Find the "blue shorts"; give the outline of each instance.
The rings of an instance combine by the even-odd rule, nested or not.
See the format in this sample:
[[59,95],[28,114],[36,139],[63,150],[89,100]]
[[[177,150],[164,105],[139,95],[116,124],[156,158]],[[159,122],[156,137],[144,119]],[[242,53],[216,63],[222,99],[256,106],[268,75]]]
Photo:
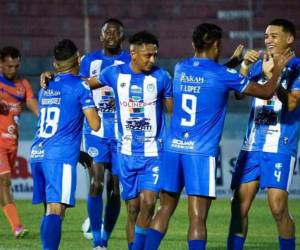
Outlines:
[[159,190],[158,186],[159,170],[161,166],[161,156],[156,157],[134,156],[130,156],[122,154],[119,154],[119,175],[121,186],[121,192],[123,200],[129,200],[138,197],[139,193],[143,190],[149,190],[154,192],[158,192]]
[[46,160],[42,162],[31,162],[31,167],[33,182],[33,195],[32,202],[33,204],[44,203],[62,203],[68,206],[75,206],[76,177],[77,170],[76,169],[77,162],[60,161],[52,160]]
[[118,175],[118,161],[117,144],[117,140],[113,139],[106,138],[102,138],[94,135],[89,134],[85,134],[84,136],[85,146],[85,150],[93,159],[95,163],[111,163],[111,169],[109,168],[113,175]]
[[292,179],[293,173],[295,166],[295,157],[291,155],[278,153],[272,153],[256,151],[250,152],[242,150],[239,155],[237,160],[232,179],[231,186],[232,189],[236,189],[240,184],[251,182],[259,179],[259,185],[261,189],[268,188],[275,188],[283,190],[288,192]]
[[216,184],[215,180],[216,172],[216,161],[215,157],[199,155],[190,155],[171,152],[163,152],[163,164],[160,173],[159,186],[161,189],[169,192],[180,193],[185,185],[186,192],[189,196],[193,195],[209,197],[214,198],[216,197]]

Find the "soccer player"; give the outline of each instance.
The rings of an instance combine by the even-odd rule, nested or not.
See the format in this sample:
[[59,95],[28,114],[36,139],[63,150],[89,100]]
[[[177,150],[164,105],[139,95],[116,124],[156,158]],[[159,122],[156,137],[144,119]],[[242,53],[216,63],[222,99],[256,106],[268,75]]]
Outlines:
[[[299,106],[300,100],[300,70],[299,65],[300,59],[294,56],[288,63],[281,75],[280,86],[275,94],[266,100],[259,98],[253,98],[251,111],[246,135],[235,168],[232,179],[233,199],[231,205],[231,218],[228,241],[228,249],[233,249],[237,250],[242,249],[247,235],[248,223],[248,213],[257,192],[259,188],[266,188],[269,206],[277,226],[278,233],[279,249],[284,250],[291,250],[295,249],[295,225],[288,209],[288,195],[296,159],[300,125],[299,120],[300,110]],[[278,58],[283,51],[292,47],[296,34],[294,25],[290,21],[282,19],[275,19],[268,24],[265,33],[265,45],[270,57]],[[261,60],[255,63],[249,71],[251,66],[249,61],[245,60],[242,69],[244,74],[250,73],[247,76],[252,80],[258,81],[263,85],[271,76],[269,73],[264,71]]]
[[174,110],[164,143],[164,153],[163,166],[160,173],[159,185],[162,189],[160,197],[160,207],[153,219],[147,232],[146,250],[158,249],[160,243],[167,230],[169,221],[178,203],[181,190],[185,187],[188,198],[189,227],[188,232],[188,249],[204,250],[206,246],[206,221],[211,202],[216,197],[215,190],[215,168],[226,110],[229,91],[233,90],[249,95],[254,95],[266,99],[270,98],[277,88],[277,81],[290,53],[286,52],[274,67],[271,79],[264,86],[252,81],[235,71],[217,63],[221,50],[222,29],[213,24],[203,23],[195,28],[193,34],[193,44],[195,56],[179,62],[175,67],[173,86]]
[[171,80],[169,74],[164,70],[154,65],[157,55],[159,43],[156,37],[150,33],[143,31],[135,34],[129,40],[130,45],[131,63],[108,67],[101,73],[98,82],[90,80],[90,84],[93,88],[105,85],[112,87],[115,93],[117,118],[118,122],[118,130],[120,135],[118,143],[119,157],[119,175],[122,188],[122,198],[126,201],[127,215],[127,223],[126,228],[128,244],[128,249],[140,250],[144,248],[145,234],[153,214],[159,189],[157,185],[161,163],[162,138],[164,129],[163,105],[168,113],[172,111],[172,101]]
[[[101,126],[100,130],[96,132],[90,129],[87,123],[84,124],[84,134],[85,150],[93,159],[93,164],[90,173],[90,185],[89,194],[87,200],[87,207],[93,239],[94,248],[99,246],[106,249],[109,238],[117,220],[120,210],[120,197],[119,184],[117,168],[117,134],[114,101],[114,92],[109,86],[93,90],[93,98],[99,114],[101,118]],[[82,58],[80,66],[80,76],[86,78],[98,76],[102,70],[111,65],[115,65],[130,62],[130,53],[122,50],[121,45],[124,39],[124,28],[122,23],[116,19],[108,19],[103,24],[100,31],[100,40],[104,49],[89,53]],[[101,232],[101,227],[103,203],[102,198],[104,175],[105,169],[108,169],[107,181],[107,203],[106,203],[103,227]]]
[[2,71],[2,75],[0,75],[0,202],[4,213],[11,226],[13,233],[16,238],[22,238],[28,233],[28,229],[23,226],[20,220],[13,198],[11,190],[11,172],[14,167],[17,155],[19,118],[22,110],[22,105],[25,103],[28,108],[33,114],[37,115],[38,109],[37,101],[34,96],[32,89],[29,83],[26,79],[19,77],[18,73],[21,61],[21,56],[19,50],[14,47],[4,47],[1,51],[0,63]]
[[79,156],[84,115],[91,129],[97,131],[100,127],[100,119],[97,113],[89,86],[77,76],[79,69],[79,54],[76,45],[70,40],[65,39],[59,42],[54,49],[54,66],[57,73],[49,83],[47,89],[41,89],[39,96],[39,120],[38,127],[31,150],[30,160],[34,185],[32,202],[35,204],[42,203],[46,204],[46,212],[41,222],[40,233],[43,249],[49,249],[54,250],[58,249],[61,235],[61,224],[67,207],[73,207],[75,203],[76,175],[76,167]]

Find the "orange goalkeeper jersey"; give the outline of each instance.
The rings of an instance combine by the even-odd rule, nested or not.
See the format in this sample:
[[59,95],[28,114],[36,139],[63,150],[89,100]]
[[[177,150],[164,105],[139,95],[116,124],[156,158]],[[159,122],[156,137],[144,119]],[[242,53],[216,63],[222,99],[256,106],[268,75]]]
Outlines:
[[4,113],[0,113],[0,148],[13,149],[17,149],[18,141],[18,135],[19,117],[22,110],[22,104],[28,100],[35,97],[34,96],[32,89],[29,83],[26,79],[19,79],[14,82],[8,80],[0,75],[0,102],[6,104],[8,108],[8,112]]

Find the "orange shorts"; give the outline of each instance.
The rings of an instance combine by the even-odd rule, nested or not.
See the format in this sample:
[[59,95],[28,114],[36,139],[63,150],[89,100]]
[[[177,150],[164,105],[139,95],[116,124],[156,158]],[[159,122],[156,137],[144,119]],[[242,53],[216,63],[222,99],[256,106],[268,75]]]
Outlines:
[[6,149],[4,148],[0,148],[0,175],[7,173],[11,173],[15,163],[17,155],[17,150]]

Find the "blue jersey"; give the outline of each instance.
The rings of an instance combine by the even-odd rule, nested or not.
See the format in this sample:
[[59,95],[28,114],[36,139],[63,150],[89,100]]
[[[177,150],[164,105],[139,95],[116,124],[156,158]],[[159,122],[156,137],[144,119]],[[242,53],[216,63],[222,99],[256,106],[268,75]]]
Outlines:
[[165,150],[175,152],[186,154],[199,154],[209,156],[217,156],[219,144],[221,138],[227,105],[228,94],[230,90],[234,90],[238,92],[243,92],[246,88],[249,82],[248,78],[243,76],[235,71],[219,64],[212,60],[204,58],[197,58],[193,57],[179,62],[175,67],[173,86],[174,112],[171,118],[170,127],[167,134],[165,144]]
[[83,110],[86,109],[95,107],[89,86],[77,76],[70,74],[57,74],[52,82],[51,80],[47,89],[41,89],[39,93],[39,114],[38,127],[31,150],[31,161],[41,161],[44,159],[50,159],[61,160],[66,159],[70,160],[72,159],[77,160],[79,156],[82,131],[83,121],[84,117]]
[[112,87],[116,95],[116,106],[118,125],[118,130],[120,135],[119,140],[119,151],[124,154],[131,155],[158,156],[161,149],[161,141],[164,128],[163,105],[163,99],[168,98],[172,96],[171,78],[166,71],[158,67],[154,66],[150,73],[134,73],[131,69],[129,64],[122,65],[112,66],[104,70],[100,75],[99,81],[103,84]]
[[[264,100],[257,98],[252,98],[252,106],[247,130],[242,149],[248,151],[259,151],[275,153],[293,154],[294,156],[297,152],[297,149],[299,136],[300,118],[300,107],[298,106],[294,111],[290,112],[284,107],[282,103],[275,94],[270,100]],[[293,57],[289,62],[287,66],[282,73],[280,81],[283,88],[289,91],[300,91],[300,70],[298,66],[300,61],[299,57]],[[262,61],[258,61],[252,68],[249,74],[250,79],[254,80],[263,85],[267,80],[263,73],[262,66]]]
[[[116,131],[117,123],[115,117],[115,109],[113,104],[114,100],[114,93],[110,87],[104,86],[105,87],[93,90],[93,98],[96,106],[98,110],[98,113],[101,119],[101,128],[97,132],[90,129],[88,124],[85,120],[84,127],[84,134],[92,134],[104,138],[116,138],[117,134]],[[92,52],[87,54],[82,58],[80,66],[80,75],[85,78],[99,76],[100,72],[108,66],[126,63],[130,61],[130,54],[126,51],[121,51],[118,55],[112,56],[105,56],[103,49],[98,51]]]

